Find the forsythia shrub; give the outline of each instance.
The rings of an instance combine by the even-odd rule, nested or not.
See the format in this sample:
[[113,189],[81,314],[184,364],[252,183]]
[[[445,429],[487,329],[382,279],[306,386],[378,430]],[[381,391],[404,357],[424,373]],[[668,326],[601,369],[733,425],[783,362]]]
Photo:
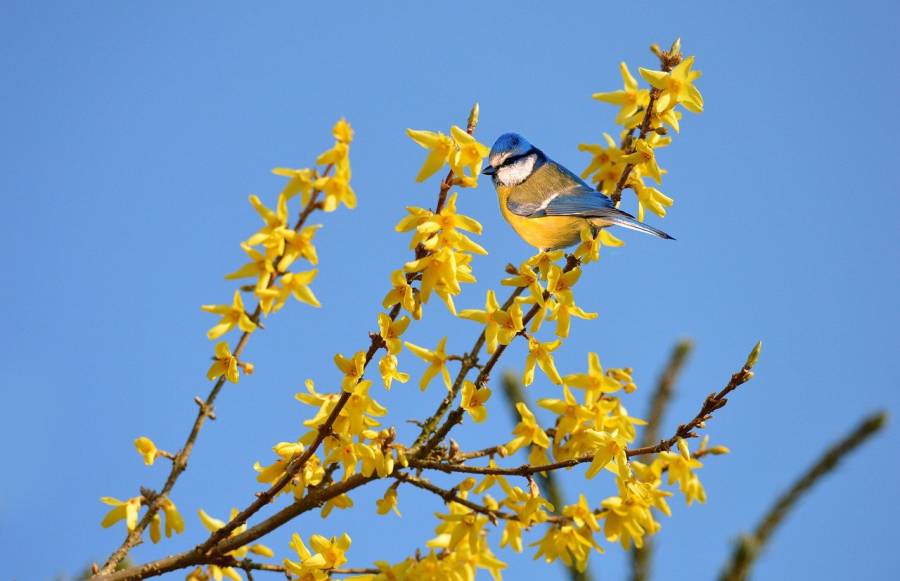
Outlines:
[[[185,530],[185,521],[172,499],[174,487],[225,382],[238,383],[254,369],[241,355],[262,321],[280,310],[292,299],[318,308],[314,286],[318,259],[314,239],[320,225],[309,223],[314,216],[356,206],[350,160],[353,129],[343,118],[333,127],[334,144],[309,168],[272,170],[288,180],[271,207],[254,195],[249,201],[262,220],[261,228],[240,244],[249,261],[225,277],[245,282],[226,303],[201,307],[218,318],[207,334],[212,342],[232,333],[235,342],[216,341],[207,378],[213,383],[182,448],[174,454],[160,449],[145,435],[134,443],[147,466],[164,457],[170,464],[168,477],[159,492],[146,489],[125,501],[103,497],[112,508],[101,521],[104,528],[124,520],[126,539],[97,573],[111,579],[137,579],[184,568],[189,579],[242,579],[242,571],[275,571],[303,581],[320,581],[340,574],[356,580],[407,579],[473,579],[480,568],[499,579],[505,566],[498,549],[533,552],[534,557],[584,570],[591,551],[603,552],[602,542],[639,547],[660,529],[674,486],[689,503],[706,501],[706,493],[697,475],[702,456],[728,452],[723,446],[688,445],[730,392],[751,378],[760,345],[722,390],[707,397],[697,416],[681,425],[673,436],[652,446],[634,447],[642,420],[630,415],[621,397],[636,391],[631,368],[604,368],[597,353],[588,353],[585,371],[562,374],[553,359],[568,338],[573,318],[591,320],[598,316],[579,307],[573,294],[585,266],[598,260],[601,246],[619,246],[623,243],[607,231],[585,232],[574,252],[543,251],[510,268],[499,284],[511,290],[503,301],[490,289],[481,308],[456,309],[464,284],[474,282],[473,256],[488,253],[474,238],[483,234],[479,222],[458,212],[456,188],[475,188],[488,149],[474,137],[479,112],[476,104],[465,128],[453,125],[448,133],[408,129],[409,137],[428,152],[416,181],[423,182],[449,165],[439,187],[435,208],[409,207],[395,229],[409,235],[413,255],[388,275],[382,311],[371,322],[370,343],[333,356],[343,379],[335,389],[319,391],[311,379],[296,397],[305,408],[304,431],[272,446],[274,454],[254,466],[257,481],[269,487],[224,522],[197,510],[210,536],[194,548],[154,562],[117,571],[117,566],[148,530],[152,543]],[[582,175],[618,203],[626,189],[635,193],[640,220],[647,209],[662,218],[673,201],[658,189],[665,174],[656,157],[680,129],[682,110],[700,114],[703,108],[693,57],[683,58],[678,41],[668,52],[654,47],[661,69],[639,69],[645,89],[622,62],[623,90],[595,94],[593,98],[618,106],[619,139],[603,133],[605,144],[581,144],[593,156]],[[403,561],[349,569],[351,536],[302,538],[295,534],[282,561],[253,560],[272,559],[275,551],[255,541],[304,513],[353,509],[350,493],[364,484],[389,483],[375,508],[379,515],[401,514],[403,485],[429,490],[447,505],[437,516],[436,535]],[[528,345],[521,383],[550,383],[553,391],[535,403],[557,419],[545,427],[525,402],[516,405],[520,420],[507,440],[479,450],[463,451],[447,437],[468,415],[476,424],[488,421],[489,377],[508,346],[517,339]],[[447,392],[437,409],[421,418],[420,433],[411,442],[399,442],[395,428],[381,424],[391,386],[413,379],[401,367],[405,352],[428,364],[417,386]],[[618,493],[602,500],[580,495],[577,503],[554,507],[537,484],[534,476],[580,465],[583,478],[614,477]],[[410,325],[424,325],[426,306],[436,295],[456,317],[471,321],[477,338],[466,352],[446,336],[435,345],[415,345],[402,338]],[[250,526],[256,512],[274,500],[280,507],[275,514]],[[452,487],[438,486],[427,477],[436,472],[459,477]],[[522,533],[534,529],[541,536],[526,548]],[[500,541],[490,542],[495,529]]]

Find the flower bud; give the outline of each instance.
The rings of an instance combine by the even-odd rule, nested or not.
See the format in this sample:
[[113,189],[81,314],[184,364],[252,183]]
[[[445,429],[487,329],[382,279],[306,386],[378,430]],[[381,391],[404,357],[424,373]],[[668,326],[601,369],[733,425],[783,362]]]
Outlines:
[[760,354],[762,343],[761,341],[758,341],[748,356],[744,366],[747,370],[752,369],[757,362]]
[[669,51],[669,55],[676,55],[680,54],[681,50],[681,39],[679,36],[673,43]]
[[479,120],[480,108],[478,102],[475,102],[470,112],[467,123],[467,128],[470,129],[470,133],[477,125]]

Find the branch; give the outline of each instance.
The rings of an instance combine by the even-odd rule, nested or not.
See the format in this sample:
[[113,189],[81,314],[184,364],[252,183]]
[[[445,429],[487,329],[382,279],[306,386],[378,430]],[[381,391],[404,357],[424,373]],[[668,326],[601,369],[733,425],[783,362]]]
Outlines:
[[[711,418],[713,413],[727,404],[727,395],[752,378],[753,374],[751,369],[758,355],[759,343],[741,370],[733,374],[728,384],[721,390],[706,397],[700,410],[692,420],[679,426],[672,437],[655,445],[625,450],[628,458],[666,451],[674,447],[678,440],[696,437],[694,430],[701,427]],[[572,467],[579,464],[593,461],[593,455],[586,455],[545,465],[532,465],[526,464],[512,468],[473,466],[416,458],[409,458],[409,465],[416,468],[439,470],[448,473],[456,472],[485,475],[528,476],[536,473]]]
[[773,533],[802,497],[826,475],[837,467],[840,461],[884,427],[887,421],[887,412],[881,411],[873,414],[863,420],[856,428],[826,450],[813,466],[808,469],[786,492],[781,495],[759,523],[753,533],[743,536],[737,544],[727,565],[719,577],[720,581],[743,581],[747,578],[756,560]]
[[399,481],[405,482],[422,489],[434,493],[443,499],[445,503],[449,503],[453,502],[459,504],[488,517],[492,523],[496,524],[498,518],[509,520],[518,520],[518,517],[514,514],[497,510],[493,510],[466,499],[459,496],[452,490],[444,489],[433,484],[427,480],[415,477],[401,472],[392,475]]
[[[170,493],[181,474],[185,471],[196,440],[207,418],[214,419],[213,406],[226,380],[224,373],[215,383],[204,401],[197,398],[199,410],[184,444],[179,452],[172,459],[172,466],[163,488],[148,505],[147,511],[134,528],[128,532],[124,541],[109,557],[98,573],[102,575],[111,573],[132,548],[141,542],[143,533],[161,508],[162,502]],[[296,233],[300,231],[313,211],[319,208],[318,198],[321,190],[314,190],[307,204],[301,212],[293,228]],[[232,351],[233,357],[238,358],[245,348],[251,333],[243,331]],[[262,304],[258,301],[250,319],[257,325],[262,313]],[[267,286],[272,287],[283,273],[276,269]],[[334,166],[328,164],[322,175],[327,176]],[[280,262],[281,255],[272,262],[276,265]]]
[[[333,425],[352,395],[343,390],[340,397],[325,422],[318,429],[315,440],[304,452],[289,461],[282,476],[267,490],[258,494],[254,501],[221,528],[215,531],[202,543],[192,550],[110,575],[110,579],[139,579],[204,562],[206,558],[224,554],[264,535],[298,515],[374,478],[368,477],[357,478],[352,477],[330,487],[310,492],[300,501],[296,502],[259,524],[240,534],[231,536],[234,531],[247,522],[249,518],[273,500],[277,495],[303,468],[305,464],[316,452],[324,440],[332,434]],[[379,348],[385,347],[384,339],[376,333],[370,333],[371,342],[366,352],[363,370],[367,368]],[[441,183],[436,210],[439,212],[453,183],[453,170]],[[299,229],[314,208],[319,191],[315,191],[294,229]],[[476,104],[469,118],[467,130],[470,134],[474,131],[477,121]],[[248,336],[246,332],[233,353],[237,357]],[[394,321],[399,314],[400,304],[391,309],[388,315]],[[421,245],[416,248],[416,258],[424,257],[428,253]],[[209,400],[200,409],[205,418],[212,404]],[[145,528],[153,516],[149,511],[141,522]],[[108,575],[115,568],[114,563],[109,571],[105,566],[100,575]],[[254,316],[256,322],[261,312],[261,307],[258,303]],[[217,384],[215,392],[224,384],[224,375]],[[416,274],[408,273],[407,281],[411,283]],[[134,544],[141,540],[138,532]],[[159,500],[153,500],[158,510]],[[127,554],[128,546],[121,555]],[[330,164],[326,170],[326,174],[331,168]]]
[[[692,341],[684,339],[678,342],[672,351],[669,362],[659,380],[651,401],[646,428],[643,433],[640,446],[648,446],[659,439],[659,434],[664,414],[673,394],[675,384],[693,347]],[[653,549],[652,536],[646,536],[643,548],[633,547],[631,551],[632,581],[645,581],[649,580],[650,564]]]
[[325,488],[308,492],[302,499],[289,505],[255,526],[221,541],[206,554],[201,553],[196,548],[172,556],[100,577],[103,581],[127,581],[148,578],[187,567],[209,563],[260,538],[301,514],[321,506],[329,500],[374,480],[377,476],[364,477],[359,473],[345,480]]
[[453,462],[462,462],[466,460],[488,456],[503,455],[506,449],[501,445],[497,445],[474,451],[468,452],[459,452],[453,453],[449,456],[448,461]]
[[244,570],[249,576],[251,571],[255,571],[278,572],[284,574],[286,571],[284,567],[279,565],[255,562],[248,558],[239,560],[233,557],[230,556],[221,558],[212,564],[222,567],[229,567],[238,568]]
[[[430,481],[412,476],[405,473],[394,473],[393,477],[399,480],[435,494],[443,499],[446,504],[451,502],[459,504],[488,517],[492,523],[496,525],[498,519],[516,521],[520,520],[519,516],[515,514],[489,508],[461,497],[452,490],[442,488],[433,484]],[[558,523],[567,523],[571,521],[568,517],[558,516],[548,516],[548,518],[541,522]]]
[[[225,557],[214,563],[219,566],[226,567],[240,568],[250,575],[250,571],[256,570],[257,571],[274,572],[286,574],[285,566],[265,563],[260,563],[247,558],[239,560],[233,557]],[[376,574],[380,573],[380,570],[376,568],[335,568],[326,570],[329,574],[345,575]]]
[[[317,435],[312,445],[299,456],[290,460],[283,475],[267,490],[257,495],[257,499],[232,519],[223,527],[212,533],[206,541],[197,548],[200,552],[205,553],[243,524],[254,514],[271,502],[274,498],[302,469],[307,461],[314,455],[324,440],[332,434],[333,425],[351,396],[349,392],[343,391],[338,401],[323,425],[319,426]],[[370,333],[371,340],[365,356],[363,370],[367,369],[377,350],[385,346],[384,339],[378,334]],[[448,192],[453,183],[453,172],[452,169],[441,183],[435,212],[440,212]],[[395,320],[401,311],[398,303],[387,313],[390,319]],[[470,117],[467,131],[471,134],[475,127],[476,119],[474,115]],[[419,245],[416,249],[416,257],[421,258],[429,253]],[[411,283],[416,274],[407,273],[407,281]]]

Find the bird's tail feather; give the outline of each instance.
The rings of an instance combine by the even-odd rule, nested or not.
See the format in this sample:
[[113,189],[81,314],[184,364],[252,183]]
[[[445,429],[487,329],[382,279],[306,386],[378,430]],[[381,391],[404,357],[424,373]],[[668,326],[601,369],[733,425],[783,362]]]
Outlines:
[[623,227],[655,236],[664,239],[669,239],[674,240],[674,238],[665,232],[639,221],[631,215],[626,212],[611,207],[610,211],[601,216],[593,217],[599,225],[603,225],[610,224]]

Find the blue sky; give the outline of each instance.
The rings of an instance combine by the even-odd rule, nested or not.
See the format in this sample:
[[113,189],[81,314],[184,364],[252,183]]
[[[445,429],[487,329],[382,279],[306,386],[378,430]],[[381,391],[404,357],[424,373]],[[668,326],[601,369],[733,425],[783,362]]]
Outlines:
[[[696,54],[707,111],[686,118],[673,146],[659,154],[675,206],[661,225],[679,239],[672,244],[625,232],[626,244],[587,268],[578,289],[579,305],[601,313],[597,322],[575,322],[571,339],[556,358],[563,373],[583,370],[587,351],[598,351],[605,365],[634,367],[640,390],[625,403],[638,416],[673,342],[690,336],[697,344],[669,414],[666,431],[693,415],[706,394],[724,384],[758,338],[766,343],[757,374],[707,426],[714,442],[730,446],[734,454],[709,460],[701,473],[710,502],[687,508],[679,497],[657,540],[657,578],[710,578],[722,563],[737,533],[750,528],[774,496],[862,415],[881,407],[897,413],[898,271],[897,82],[893,25],[900,16],[895,2],[796,2],[628,4],[476,3],[311,4],[51,3],[8,1],[0,5],[0,128],[0,189],[3,199],[6,329],[1,338],[4,476],[0,489],[0,545],[8,548],[5,574],[16,579],[49,579],[102,559],[122,540],[122,528],[100,529],[103,494],[127,499],[141,484],[160,487],[164,467],[144,468],[131,443],[144,433],[166,448],[177,448],[195,411],[192,397],[209,389],[203,379],[211,347],[204,335],[212,320],[198,305],[227,301],[233,288],[220,277],[244,261],[237,243],[258,227],[247,194],[273,200],[281,183],[269,168],[306,165],[330,143],[329,127],[342,115],[357,129],[352,155],[359,209],[327,215],[317,241],[322,265],[314,288],[325,305],[319,310],[292,304],[253,337],[247,355],[259,371],[224,394],[173,497],[187,518],[188,531],[173,541],[133,552],[141,562],[191,545],[203,537],[197,507],[221,517],[258,491],[251,465],[270,458],[270,445],[296,437],[308,411],[291,398],[309,376],[324,388],[338,379],[330,357],[364,347],[391,270],[408,258],[405,237],[392,232],[406,205],[432,205],[438,182],[413,183],[424,153],[403,134],[406,127],[442,129],[463,121],[473,100],[482,103],[478,137],[488,144],[503,131],[518,130],[562,163],[580,171],[589,160],[576,146],[613,130],[614,108],[590,100],[591,92],[619,88],[618,63],[653,66],[647,45],[681,36],[686,53]],[[879,577],[900,573],[896,549],[898,430],[892,425],[803,500],[758,564],[757,579]],[[380,483],[353,496],[358,509],[327,519],[309,515],[266,541],[284,557],[289,532],[352,535],[351,565],[401,559],[432,536],[438,500],[402,488],[403,519],[374,517],[374,502],[386,486]],[[457,300],[460,307],[478,307],[508,261],[518,262],[531,252],[501,220],[491,186],[461,192],[459,209],[483,222],[489,256],[474,261],[478,283]],[[468,322],[451,320],[437,303],[408,339],[429,346],[449,332],[451,348],[465,349],[478,329]],[[411,385],[379,394],[397,422],[424,415],[441,395],[436,386],[423,395]],[[512,427],[498,397],[487,424],[461,432],[463,444],[503,441]],[[602,579],[622,578],[626,565],[622,550],[609,545],[591,564]],[[533,574],[531,556],[505,553],[511,580]],[[565,481],[571,498],[580,487],[598,502],[611,489],[600,478],[586,485]],[[545,380],[529,388],[532,399],[557,393]],[[503,365],[521,367],[523,352],[517,347]],[[563,575],[558,565],[542,566],[547,578]]]

